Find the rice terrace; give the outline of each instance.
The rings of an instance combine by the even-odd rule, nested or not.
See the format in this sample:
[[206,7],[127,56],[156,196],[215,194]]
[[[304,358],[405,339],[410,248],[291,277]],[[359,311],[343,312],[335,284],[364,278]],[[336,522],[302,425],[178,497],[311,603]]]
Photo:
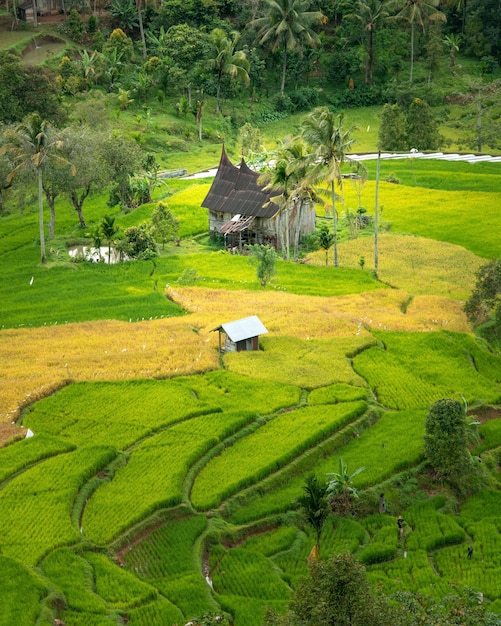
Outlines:
[[[249,12],[275,3],[190,1],[140,4],[119,1],[63,15],[59,0],[37,0],[39,16],[30,3],[0,9],[0,77],[9,97],[0,101],[0,626],[362,626],[381,626],[383,619],[314,618],[322,608],[314,581],[324,564],[348,562],[359,572],[372,611],[384,610],[394,626],[501,625],[501,185],[499,133],[501,78],[498,48],[465,48],[479,15],[489,25],[478,3],[424,2],[447,13],[447,31],[435,33],[435,57],[426,44],[431,33],[416,29],[416,56],[406,48],[410,22],[390,20],[379,26],[373,56],[366,33],[347,7],[379,3],[326,1],[321,45],[310,55],[254,43],[262,20]],[[429,113],[423,96],[433,97],[434,114],[420,124],[443,142],[429,149],[387,148],[377,160],[386,114]],[[345,143],[331,161],[314,142],[315,133],[332,120]],[[238,198],[245,181],[247,194],[241,204],[266,193],[265,215],[220,209]],[[233,341],[223,328],[256,315],[265,332]],[[483,119],[483,132],[478,149],[471,148],[471,129]],[[210,52],[221,43],[228,64],[217,68]],[[224,181],[206,173],[227,163]],[[309,603],[310,619],[299,619],[303,601]],[[344,582],[335,572],[327,583]]]
[[[361,254],[370,260],[373,243],[370,236],[347,240],[338,246],[344,268],[324,267],[323,252],[313,253],[300,265],[279,261],[275,281],[265,290],[259,289],[249,259],[220,252],[185,252],[158,258],[154,276],[148,261],[117,265],[52,263],[48,268],[37,267],[32,216],[2,219],[3,301],[1,408],[7,445],[0,450],[2,539],[2,624],[48,624],[57,599],[63,599],[66,624],[113,624],[120,615],[136,625],[181,624],[194,616],[225,611],[239,625],[259,623],[267,607],[285,607],[293,584],[305,573],[314,538],[293,505],[308,474],[326,475],[336,470],[340,455],[350,468],[367,467],[354,481],[362,496],[356,517],[330,516],[322,537],[322,554],[348,550],[366,564],[369,580],[389,591],[408,589],[438,595],[457,585],[481,589],[492,611],[501,612],[499,451],[501,444],[501,419],[494,408],[501,403],[501,357],[472,335],[462,307],[484,258],[501,254],[497,231],[501,175],[498,164],[442,164],[442,189],[427,187],[430,162],[415,164],[421,186],[400,188],[426,198],[434,217],[401,206],[389,183],[382,184],[386,218],[395,224],[390,232],[381,234],[379,281],[356,263]],[[424,468],[423,433],[429,404],[442,397],[463,398],[479,423],[479,439],[472,450],[490,469],[493,481],[460,504],[448,492],[436,493]],[[222,321],[241,317],[257,312],[270,332],[261,338],[261,351],[218,354],[215,327]],[[183,207],[192,188],[195,220],[200,189],[209,188],[205,181],[186,181],[168,202],[189,230]],[[456,191],[457,170],[484,180],[486,191]],[[409,524],[405,552],[395,530],[399,513]],[[377,515],[378,492],[384,491],[388,513]],[[188,269],[197,270],[193,285],[183,284]],[[470,206],[457,205],[457,196],[470,196]],[[19,429],[33,431],[32,438],[20,439]],[[405,160],[391,163],[392,169],[409,167]],[[453,213],[455,229],[442,228]],[[467,560],[467,545],[474,545],[474,558]]]

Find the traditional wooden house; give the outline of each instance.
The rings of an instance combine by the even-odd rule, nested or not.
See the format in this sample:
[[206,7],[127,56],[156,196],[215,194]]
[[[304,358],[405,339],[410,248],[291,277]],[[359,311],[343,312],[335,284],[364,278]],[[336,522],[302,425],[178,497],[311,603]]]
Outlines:
[[240,249],[246,244],[267,244],[277,248],[285,239],[283,231],[285,223],[288,222],[290,234],[297,233],[298,236],[311,233],[315,230],[315,210],[300,211],[296,210],[289,211],[288,220],[281,219],[279,206],[271,200],[273,192],[265,191],[258,181],[260,174],[250,169],[242,156],[239,168],[233,165],[229,159],[223,145],[219,166],[210,190],[201,205],[209,210],[209,230],[212,235],[219,233],[224,236],[226,247]]
[[17,8],[17,16],[20,20],[28,22],[35,22],[34,13],[36,8],[36,14],[41,17],[46,16],[56,15],[64,12],[64,0],[28,0],[19,4]]
[[219,331],[219,352],[248,351],[259,350],[258,336],[268,332],[257,316],[251,316],[242,319],[220,325],[210,332]]

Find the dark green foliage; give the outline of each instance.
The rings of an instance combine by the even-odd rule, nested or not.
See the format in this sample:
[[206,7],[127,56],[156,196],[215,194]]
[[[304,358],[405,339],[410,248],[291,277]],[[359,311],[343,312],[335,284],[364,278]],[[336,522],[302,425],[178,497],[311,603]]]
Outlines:
[[432,405],[426,420],[425,453],[431,465],[440,479],[449,481],[458,486],[460,482],[470,472],[470,457],[467,447],[467,434],[463,407],[458,401],[449,399],[440,399]]
[[131,227],[125,230],[125,238],[119,242],[118,246],[121,253],[130,259],[138,259],[143,260],[155,258],[158,254],[153,234],[153,229],[149,224],[143,223],[136,227]]
[[427,102],[415,97],[409,108],[407,115],[407,141],[410,148],[415,148],[421,151],[439,149],[442,145],[443,139],[438,131],[438,123],[431,110]]
[[381,89],[377,86],[370,86],[363,83],[358,83],[353,89],[347,88],[342,91],[336,92],[334,96],[329,99],[333,107],[342,108],[342,107],[352,108],[377,105],[383,102]]
[[499,626],[501,619],[498,614],[488,612],[488,606],[483,600],[482,594],[469,587],[456,591],[453,586],[453,591],[438,601],[428,597],[424,597],[417,593],[405,592],[398,592],[392,599],[398,603],[400,616],[398,623],[410,626],[435,626],[439,624],[443,626],[493,626]]
[[[480,57],[489,54],[493,55],[500,64],[501,60],[501,14],[499,0],[468,0],[468,11],[469,15],[466,29],[467,41],[472,48],[472,52],[477,52]],[[484,44],[483,50],[478,50],[476,46],[476,42],[480,36]],[[478,30],[475,23],[479,25]]]
[[217,18],[217,11],[215,3],[202,0],[169,0],[169,2],[164,2],[161,6],[154,20],[153,27],[159,29],[162,25],[166,31],[172,26],[183,24],[187,24],[192,27],[212,27]]
[[19,121],[28,114],[37,111],[43,118],[53,122],[63,120],[65,116],[59,102],[59,88],[53,72],[46,67],[24,67],[18,57],[9,52],[0,51],[0,81],[2,92],[0,100],[0,122],[9,123]]
[[390,610],[386,601],[375,598],[371,591],[365,575],[365,568],[350,554],[337,554],[327,561],[314,561],[310,566],[309,576],[300,583],[291,601],[289,613],[281,618],[271,611],[264,622],[268,626],[383,626],[394,622],[390,616]]
[[133,0],[113,0],[110,8],[113,19],[113,25],[118,28],[122,29],[126,32],[131,32],[139,26],[136,7]]
[[83,34],[84,28],[82,19],[77,11],[74,9],[70,11],[70,13],[66,25],[71,39],[78,43],[81,43],[83,39]]
[[427,102],[419,98],[414,98],[405,114],[398,104],[385,104],[382,114],[378,145],[382,150],[395,151],[404,151],[413,148],[422,151],[439,149],[443,142],[443,138],[438,131],[438,123]]
[[153,229],[153,233],[157,239],[162,240],[162,248],[164,248],[166,241],[177,240],[179,231],[179,221],[171,212],[168,208],[167,204],[163,202],[159,202],[153,212],[151,222]]
[[334,240],[334,236],[330,231],[328,225],[323,221],[317,234],[319,247],[325,251],[325,265],[328,266],[328,250],[332,247]]
[[320,554],[320,538],[323,526],[328,516],[329,512],[326,494],[327,492],[327,482],[319,480],[316,476],[312,474],[306,478],[303,487],[303,495],[297,498],[296,502],[308,523],[313,529],[315,533],[315,543],[317,554]]
[[97,16],[93,15],[88,16],[87,27],[87,33],[91,35],[96,33],[98,26],[99,22]]
[[476,285],[469,299],[465,305],[464,309],[470,322],[475,324],[486,322],[492,317],[498,333],[501,332],[501,259],[493,259],[479,269],[476,275]]

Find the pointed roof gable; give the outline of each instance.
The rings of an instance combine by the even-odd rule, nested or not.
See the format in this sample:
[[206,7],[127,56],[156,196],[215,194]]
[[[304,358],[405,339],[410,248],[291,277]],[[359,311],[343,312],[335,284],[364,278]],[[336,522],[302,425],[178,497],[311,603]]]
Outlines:
[[218,169],[211,187],[201,206],[207,208],[217,211],[221,211],[221,208],[235,186],[239,173],[239,169],[230,162],[223,145]]
[[276,214],[279,208],[276,204],[270,201],[270,193],[263,190],[262,186],[258,183],[259,174],[250,169],[242,156],[239,169],[229,161],[223,145],[219,168],[210,190],[202,203],[203,207],[236,215],[270,218]]

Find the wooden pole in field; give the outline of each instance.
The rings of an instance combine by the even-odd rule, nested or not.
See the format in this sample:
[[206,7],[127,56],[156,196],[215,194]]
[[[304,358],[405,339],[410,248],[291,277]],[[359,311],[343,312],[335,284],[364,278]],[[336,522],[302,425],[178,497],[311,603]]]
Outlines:
[[379,182],[380,174],[380,170],[381,152],[379,149],[378,154],[376,177],[376,183],[375,202],[375,206],[374,245],[374,266],[376,273],[378,269],[378,204]]

